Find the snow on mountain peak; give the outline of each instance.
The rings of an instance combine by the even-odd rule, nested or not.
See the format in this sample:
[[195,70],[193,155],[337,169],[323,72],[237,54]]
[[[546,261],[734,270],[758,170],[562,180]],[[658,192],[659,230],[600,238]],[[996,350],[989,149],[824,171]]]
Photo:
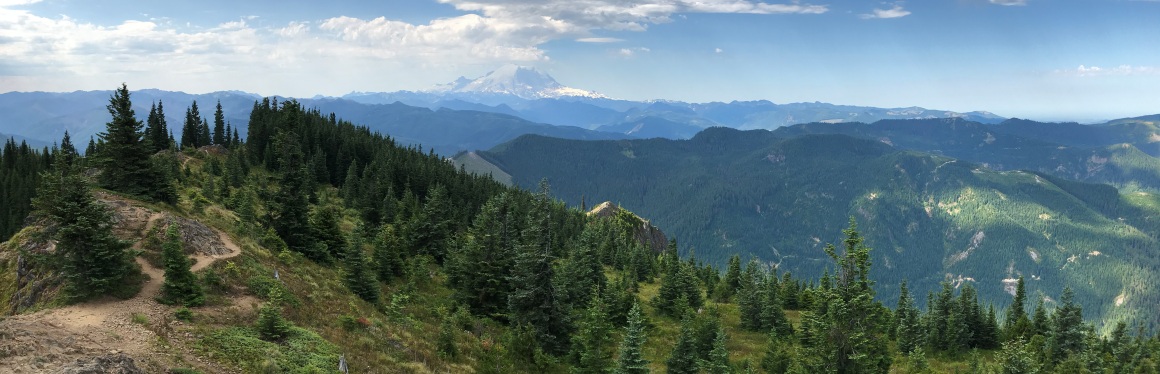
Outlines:
[[474,93],[491,94],[505,94],[531,100],[545,98],[557,98],[567,96],[573,96],[595,98],[605,98],[605,96],[595,92],[564,86],[549,75],[534,68],[509,64],[501,67],[479,78],[472,80],[462,77],[453,82],[437,86],[428,92],[470,94]]

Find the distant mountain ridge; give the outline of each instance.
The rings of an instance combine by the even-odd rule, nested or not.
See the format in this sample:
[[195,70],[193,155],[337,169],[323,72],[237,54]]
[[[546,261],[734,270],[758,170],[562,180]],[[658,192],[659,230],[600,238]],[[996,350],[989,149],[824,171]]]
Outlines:
[[463,78],[422,91],[354,92],[341,97],[365,104],[389,104],[397,102],[434,109],[440,108],[467,109],[515,115],[535,122],[602,130],[618,129],[627,136],[640,131],[637,127],[643,120],[648,126],[648,136],[687,140],[695,131],[690,132],[690,126],[701,130],[715,125],[741,129],[773,129],[794,124],[816,122],[872,122],[884,119],[914,119],[959,118],[989,124],[1002,122],[1005,118],[986,111],[958,112],[917,107],[885,108],[830,104],[821,102],[776,104],[766,100],[698,103],[665,100],[634,101],[613,99],[595,92],[561,85],[551,76],[534,68],[512,65],[507,65],[476,79]]

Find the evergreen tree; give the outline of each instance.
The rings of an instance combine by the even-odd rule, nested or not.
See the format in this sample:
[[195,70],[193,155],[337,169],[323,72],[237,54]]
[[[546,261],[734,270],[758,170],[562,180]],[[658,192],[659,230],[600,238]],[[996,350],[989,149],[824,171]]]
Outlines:
[[528,325],[536,331],[537,342],[546,353],[558,354],[565,351],[569,328],[566,313],[560,304],[555,286],[554,251],[554,237],[550,231],[551,225],[548,193],[542,182],[541,191],[535,199],[534,206],[529,213],[528,222],[522,235],[522,241],[510,282],[514,287],[508,298],[509,317],[514,325]]
[[201,145],[198,144],[201,124],[203,122],[200,115],[196,100],[194,100],[189,108],[187,108],[181,134],[181,146],[183,149],[193,147],[191,148],[196,148]]
[[227,139],[229,136],[225,129],[225,125],[224,116],[220,100],[218,100],[214,115],[214,125],[211,137],[212,144],[227,146]]
[[309,220],[309,195],[312,187],[303,162],[303,156],[297,141],[297,135],[291,132],[279,132],[275,140],[275,147],[278,151],[281,176],[279,180],[279,187],[272,200],[272,226],[290,249],[302,253],[312,260],[325,263],[329,261],[327,254],[315,243]]
[[265,340],[276,341],[280,341],[288,336],[291,332],[292,324],[282,316],[282,305],[284,298],[282,287],[275,286],[270,288],[267,302],[259,309],[256,327],[261,338]]
[[776,274],[771,274],[767,279],[765,286],[765,292],[761,317],[765,331],[775,331],[780,336],[788,336],[793,334],[793,328],[786,316],[781,301],[781,288]]
[[735,254],[729,258],[727,268],[723,282],[725,294],[720,296],[726,300],[734,295],[738,289],[742,286],[741,281],[741,276],[740,255]]
[[672,374],[696,374],[698,369],[697,362],[699,355],[697,351],[697,341],[693,324],[694,317],[688,315],[682,321],[679,336],[671,352],[669,357],[666,361],[667,373]]
[[339,207],[332,205],[316,207],[313,211],[310,218],[311,234],[318,244],[325,245],[324,259],[337,258],[341,258],[347,250],[347,242],[339,225],[342,213]]
[[1017,283],[1014,299],[1007,313],[1003,329],[1004,331],[1005,341],[1009,341],[1022,338],[1023,339],[1029,338],[1032,334],[1031,322],[1025,310],[1026,298],[1024,279],[1020,276]]
[[775,329],[770,331],[765,354],[760,363],[761,368],[767,373],[774,374],[784,374],[788,371],[793,359],[789,349],[791,343],[781,337]]
[[76,165],[80,156],[72,142],[68,131],[66,130],[62,138],[59,150],[55,156],[60,161],[56,161],[65,167],[70,168]]
[[136,119],[127,87],[123,84],[113,95],[107,108],[113,119],[107,125],[106,131],[98,136],[105,142],[101,149],[101,167],[100,184],[105,188],[134,195],[148,197],[165,202],[176,202],[176,191],[163,174],[154,168],[150,160],[150,150],[143,138],[142,123]]
[[904,280],[900,287],[900,296],[897,308],[895,312],[896,318],[896,333],[898,350],[903,353],[909,353],[923,344],[925,338],[923,329],[920,319],[920,313],[910,295],[907,284]]
[[169,133],[163,107],[163,102],[160,101],[152,106],[147,120],[145,132],[146,141],[149,145],[150,149],[150,153],[154,153],[169,149],[170,145],[169,140]]
[[59,258],[59,268],[64,284],[64,292],[71,300],[80,300],[111,293],[138,272],[129,251],[130,243],[117,239],[112,233],[113,219],[111,213],[91,195],[87,181],[74,168],[57,163],[53,171],[42,173],[39,194],[32,202],[38,214],[56,226],[56,230],[51,237],[56,240],[55,257]]
[[649,361],[644,358],[642,349],[646,339],[644,328],[646,324],[639,305],[634,304],[628,314],[627,324],[620,347],[616,367],[613,374],[645,374],[649,373]]
[[604,273],[604,269],[600,261],[594,230],[587,228],[581,233],[578,241],[568,246],[571,253],[568,259],[561,266],[558,276],[564,303],[570,305],[579,305],[605,288],[606,279]]
[[571,353],[573,364],[572,373],[579,374],[606,374],[612,366],[612,353],[608,349],[611,327],[608,322],[604,303],[595,291],[588,307],[578,327],[577,333],[572,336]]
[[728,351],[726,347],[726,334],[723,328],[719,328],[714,339],[711,350],[708,354],[708,359],[700,361],[699,365],[703,373],[712,374],[728,374],[732,372],[728,358]]
[[212,137],[210,131],[210,126],[207,120],[203,118],[202,123],[198,128],[198,134],[196,143],[198,147],[212,144]]
[[1051,356],[1058,360],[1062,360],[1070,355],[1077,354],[1084,350],[1085,335],[1082,311],[1082,307],[1074,302],[1074,294],[1070,287],[1065,287],[1060,300],[1060,305],[1055,311],[1052,319],[1054,329],[1052,334],[1056,341],[1057,351]]
[[204,293],[196,277],[190,269],[191,263],[188,257],[184,252],[181,237],[177,230],[177,224],[170,224],[166,232],[166,240],[162,245],[162,258],[165,268],[165,278],[158,301],[165,304],[176,305],[183,305],[189,307],[202,305],[204,301]]
[[933,373],[923,351],[922,347],[917,347],[908,354],[907,357],[909,369],[908,373],[921,374],[931,374]]
[[1033,353],[1029,349],[1027,343],[1020,339],[1004,342],[1001,351],[997,354],[997,358],[1000,374],[1039,374],[1041,366],[1035,358]]
[[1032,335],[1038,335],[1046,337],[1050,336],[1051,330],[1051,322],[1049,318],[1044,303],[1043,298],[1039,298],[1032,319]]
[[748,272],[741,277],[741,285],[736,296],[740,317],[741,327],[751,331],[762,331],[764,325],[761,317],[761,313],[763,309],[763,299],[764,293],[761,286],[761,276],[753,272]]
[[393,278],[398,277],[403,275],[403,262],[401,244],[393,226],[389,225],[383,225],[380,229],[375,238],[373,255],[378,279],[383,282],[390,282]]
[[454,251],[448,263],[448,273],[449,283],[454,290],[456,299],[468,306],[474,313],[499,319],[506,313],[508,297],[513,287],[510,278],[515,262],[520,231],[523,226],[519,218],[522,214],[518,207],[516,194],[512,192],[504,192],[489,199],[479,211],[461,247]]
[[351,235],[351,239],[346,246],[346,252],[343,257],[343,266],[345,274],[345,284],[350,290],[361,298],[369,302],[374,303],[378,301],[380,296],[378,283],[374,273],[366,260],[365,253],[363,249],[363,233],[361,227],[355,230]]
[[420,253],[430,255],[435,258],[438,263],[442,263],[446,255],[447,242],[451,237],[454,230],[453,224],[454,218],[452,214],[451,203],[446,187],[439,185],[434,185],[427,192],[427,199],[419,215],[411,219],[416,237],[413,242]]
[[233,132],[232,128],[231,123],[227,121],[225,127],[225,131],[223,135],[223,145],[228,148],[232,148],[236,143],[233,142],[232,137]]
[[844,255],[839,256],[832,244],[825,247],[826,253],[837,262],[838,271],[831,289],[816,290],[817,294],[814,310],[803,317],[803,329],[810,330],[803,338],[803,354],[818,359],[811,363],[811,370],[816,371],[844,373],[884,373],[890,368],[890,359],[880,321],[881,304],[874,300],[873,282],[868,279],[870,264],[870,249],[863,244],[863,238],[857,231],[855,221],[851,218],[849,228],[845,230]]

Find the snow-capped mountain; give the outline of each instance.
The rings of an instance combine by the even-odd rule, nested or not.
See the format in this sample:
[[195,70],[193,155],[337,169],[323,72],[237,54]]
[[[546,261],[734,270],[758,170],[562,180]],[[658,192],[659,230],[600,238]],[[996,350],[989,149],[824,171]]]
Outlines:
[[562,85],[549,75],[534,68],[509,64],[474,80],[462,77],[450,83],[438,85],[426,92],[444,94],[493,94],[510,95],[529,100],[566,97],[605,98],[603,94]]

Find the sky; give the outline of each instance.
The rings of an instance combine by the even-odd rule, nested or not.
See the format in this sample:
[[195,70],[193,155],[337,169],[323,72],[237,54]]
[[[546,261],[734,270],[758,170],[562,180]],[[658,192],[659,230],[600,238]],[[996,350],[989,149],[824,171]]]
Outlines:
[[762,100],[781,103],[814,101],[884,107],[920,107],[961,111],[985,110],[1004,116],[1036,119],[1090,121],[1160,113],[1160,0],[923,0],[919,1],[813,0],[482,0],[276,1],[0,0],[0,92],[107,90],[126,82],[130,89],[152,88],[199,93],[227,90],[297,97],[424,89],[465,76],[473,79],[507,63],[537,67],[566,85],[629,100],[669,99],[692,102]]

